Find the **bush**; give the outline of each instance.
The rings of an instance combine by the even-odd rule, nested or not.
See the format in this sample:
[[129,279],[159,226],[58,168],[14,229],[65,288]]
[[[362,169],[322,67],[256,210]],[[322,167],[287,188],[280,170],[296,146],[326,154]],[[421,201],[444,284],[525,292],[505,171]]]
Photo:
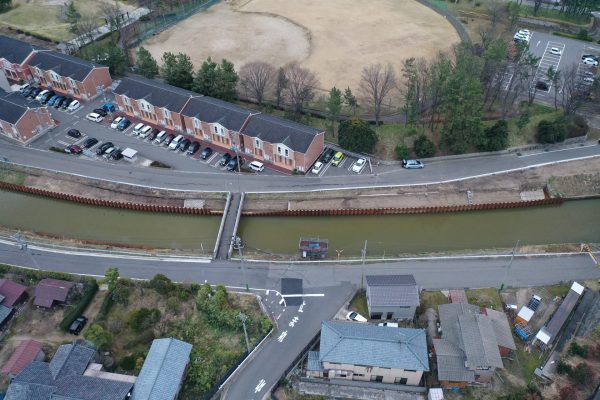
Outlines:
[[415,140],[414,145],[414,149],[416,156],[422,158],[426,158],[433,157],[436,152],[435,144],[426,136],[422,134]]
[[59,325],[61,330],[67,331],[75,319],[82,315],[87,308],[89,304],[98,290],[98,286],[97,281],[93,280],[86,284],[84,288],[84,292],[81,298],[77,304],[66,312],[63,319]]
[[119,362],[119,367],[124,370],[127,371],[131,371],[135,369],[136,360],[137,356],[133,354],[123,357]]
[[175,286],[169,278],[162,274],[156,274],[149,283],[150,288],[156,290],[159,294],[164,295],[168,294],[175,289]]
[[571,138],[579,137],[583,136],[587,134],[589,130],[589,126],[584,118],[578,115],[571,117],[567,126],[568,137]]
[[588,346],[582,346],[575,342],[572,342],[568,350],[569,355],[574,355],[579,356],[583,358],[587,358],[588,356]]
[[97,320],[102,320],[106,319],[107,316],[111,309],[114,304],[113,298],[113,294],[112,293],[108,293],[104,299],[99,311],[97,318]]
[[592,369],[589,364],[583,362],[578,364],[575,368],[574,367],[570,376],[574,381],[580,385],[585,386],[589,386],[594,385],[594,381],[596,374]]
[[55,147],[57,146],[53,146],[48,149],[51,151],[61,153],[66,153],[66,152],[63,148]]
[[146,308],[142,308],[131,312],[128,319],[128,324],[131,328],[133,330],[138,333],[149,329],[160,320],[161,314],[159,310],[155,308],[151,309]]
[[128,287],[125,286],[120,283],[118,283],[113,291],[110,295],[112,299],[115,303],[123,305],[127,305],[130,292]]
[[482,137],[478,146],[479,149],[485,151],[497,151],[505,149],[508,145],[508,123],[504,120],[498,120],[494,125],[485,129]]
[[556,143],[561,142],[565,140],[567,136],[567,132],[565,124],[564,118],[559,118],[552,122],[545,120],[540,121],[538,125],[537,134],[538,142],[543,143]]
[[577,392],[573,386],[572,385],[568,385],[563,387],[559,390],[560,399],[563,400],[579,400],[579,396]]
[[89,341],[93,343],[97,349],[105,348],[111,345],[113,338],[111,334],[103,328],[100,324],[94,323],[84,332],[84,338]]
[[564,375],[570,375],[572,371],[572,367],[561,360],[557,365],[557,373]]
[[340,123],[338,130],[338,140],[340,146],[350,151],[370,154],[373,152],[378,140],[377,134],[375,132],[367,123],[357,118],[353,118],[352,120],[347,120]]
[[395,147],[395,152],[396,158],[400,160],[409,158],[410,153],[408,147],[404,145],[400,145],[400,144]]

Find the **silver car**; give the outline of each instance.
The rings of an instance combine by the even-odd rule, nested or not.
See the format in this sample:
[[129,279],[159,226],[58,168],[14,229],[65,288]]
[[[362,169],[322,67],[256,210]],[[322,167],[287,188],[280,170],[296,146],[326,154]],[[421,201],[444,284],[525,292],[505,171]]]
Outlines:
[[418,160],[403,160],[402,163],[403,168],[408,169],[419,169],[424,168],[424,164],[420,161]]

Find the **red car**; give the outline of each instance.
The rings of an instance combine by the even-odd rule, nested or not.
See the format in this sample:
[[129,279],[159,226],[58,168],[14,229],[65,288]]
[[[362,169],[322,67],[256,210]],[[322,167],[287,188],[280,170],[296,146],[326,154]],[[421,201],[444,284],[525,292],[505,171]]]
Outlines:
[[69,153],[78,155],[82,153],[83,151],[81,147],[77,145],[69,145],[65,150]]

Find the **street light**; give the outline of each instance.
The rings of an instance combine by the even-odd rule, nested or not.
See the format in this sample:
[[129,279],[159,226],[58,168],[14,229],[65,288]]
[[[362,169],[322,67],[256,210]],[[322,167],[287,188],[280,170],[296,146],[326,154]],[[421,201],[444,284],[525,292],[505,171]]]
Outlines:
[[243,274],[243,278],[244,284],[246,288],[246,291],[249,291],[249,286],[247,282],[244,261],[243,253],[242,251],[244,247],[243,241],[242,241],[241,237],[235,235],[232,239],[234,245],[234,249],[238,250],[241,262],[241,265]]

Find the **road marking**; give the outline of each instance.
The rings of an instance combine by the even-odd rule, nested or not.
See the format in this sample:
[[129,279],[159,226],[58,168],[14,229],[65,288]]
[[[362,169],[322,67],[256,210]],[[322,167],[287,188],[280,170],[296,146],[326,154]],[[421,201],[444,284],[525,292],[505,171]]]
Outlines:
[[281,343],[283,343],[284,340],[287,335],[287,331],[283,331],[279,336],[277,340]]
[[67,146],[71,145],[70,144],[61,140],[56,141],[60,144]]
[[306,303],[304,300],[303,302],[300,307],[299,306],[298,312],[303,313],[304,305],[305,307]]
[[286,295],[281,294],[282,298],[291,297],[323,297],[326,295],[322,294],[284,294]]
[[266,381],[263,379],[261,379],[258,384],[255,388],[255,394],[260,392],[265,385],[266,385]]
[[[521,158],[543,154],[560,152],[569,150],[573,150],[571,149],[557,149],[559,150],[554,150],[539,152],[537,153],[527,154],[519,156]],[[581,146],[576,148],[596,147],[598,145],[587,145],[585,146]]]

